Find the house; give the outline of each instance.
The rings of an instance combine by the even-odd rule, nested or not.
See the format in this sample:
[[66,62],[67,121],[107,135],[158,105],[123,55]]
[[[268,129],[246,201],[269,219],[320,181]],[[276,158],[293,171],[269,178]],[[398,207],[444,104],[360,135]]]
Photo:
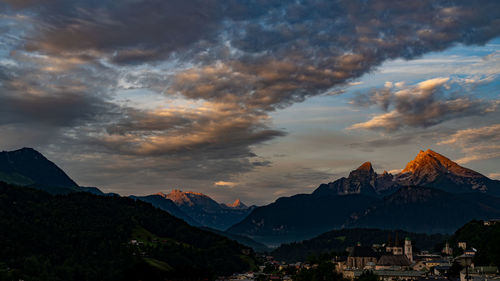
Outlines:
[[494,266],[475,266],[477,267],[469,268],[468,273],[468,277],[470,278],[466,279],[467,273],[465,269],[460,272],[460,281],[500,281],[499,270],[498,272],[498,267]]
[[471,257],[475,256],[475,255],[477,251],[477,250],[473,248],[468,248],[470,249],[466,249],[464,252],[464,255],[469,256],[473,256]]
[[443,276],[447,275],[448,272],[451,267],[451,263],[450,265],[443,265],[435,266],[434,269],[434,275],[439,276]]
[[425,274],[426,273],[412,270],[375,270],[377,271],[373,271],[373,273],[379,276],[381,280],[386,281],[404,281],[417,280],[422,278]]
[[[425,276],[425,272],[421,272],[412,270],[374,270],[373,273],[379,276],[381,280],[386,281],[402,281],[419,280]],[[350,280],[353,280],[361,275],[365,271],[361,270],[348,270],[343,272],[343,277]]]
[[500,219],[491,219],[493,220],[488,220],[483,222],[484,226],[491,226],[496,224],[500,224]]
[[377,262],[375,268],[377,270],[403,270],[408,269],[411,263],[405,255],[384,255],[380,257],[380,258]]
[[447,266],[451,267],[451,264],[449,260],[432,260],[430,261],[426,261],[425,264],[427,268],[428,269],[432,269],[436,267],[443,266]]
[[418,271],[423,271],[427,270],[427,268],[425,262],[426,261],[421,260],[419,261],[418,261],[412,265],[412,269]]

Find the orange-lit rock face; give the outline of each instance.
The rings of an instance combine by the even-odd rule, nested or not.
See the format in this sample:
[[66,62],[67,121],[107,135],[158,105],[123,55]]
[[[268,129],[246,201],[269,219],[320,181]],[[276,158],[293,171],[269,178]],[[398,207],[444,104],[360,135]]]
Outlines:
[[188,191],[189,192],[184,192],[180,190],[174,189],[171,193],[167,194],[163,194],[162,196],[171,200],[178,205],[182,205],[185,204],[190,206],[194,205],[199,197],[205,198],[209,197],[201,193],[192,192]]
[[[385,171],[383,174],[378,174],[374,171],[370,162],[366,162],[356,169],[350,172],[349,177],[340,179],[332,183],[321,185],[314,193],[328,192],[342,195],[345,194],[361,194],[381,196],[385,194],[390,193],[404,186],[418,185],[432,187],[453,193],[462,193],[477,190],[484,192],[488,192],[488,186],[492,184],[495,185],[491,180],[481,174],[461,166],[444,156],[429,149],[426,151],[420,151],[414,160],[410,161],[406,166],[399,174],[393,175]],[[496,186],[492,189],[498,189]]]
[[236,199],[234,202],[228,205],[230,207],[237,207],[241,206],[242,203],[241,202],[239,199]]
[[461,166],[442,155],[430,150],[420,152],[415,159],[409,162],[403,171],[396,176],[401,185],[420,185],[436,187],[451,192],[463,192],[475,190],[488,191],[487,187],[489,179],[481,174]]
[[227,207],[239,209],[246,208],[248,208],[244,203],[239,200],[241,199],[237,199],[232,203],[227,205]]
[[357,170],[362,171],[373,171],[372,165],[371,162],[366,162],[361,165],[361,166],[357,168]]
[[400,174],[411,173],[415,175],[415,176],[426,175],[427,177],[431,176],[435,176],[440,173],[450,173],[461,176],[470,177],[483,177],[482,175],[469,169],[462,167],[444,156],[429,149],[426,151],[420,151],[416,158],[408,163],[405,168]]

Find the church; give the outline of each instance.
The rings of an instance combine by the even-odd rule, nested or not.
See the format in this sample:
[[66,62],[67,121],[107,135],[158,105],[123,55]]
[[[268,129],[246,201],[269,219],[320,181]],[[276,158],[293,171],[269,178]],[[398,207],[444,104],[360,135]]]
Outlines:
[[351,249],[346,264],[346,268],[353,269],[374,269],[379,270],[386,269],[399,270],[408,269],[413,262],[413,253],[411,239],[408,237],[405,238],[404,243],[400,243],[398,237],[397,232],[394,243],[389,236],[388,241],[383,248],[375,249],[368,246],[363,246],[359,243]]

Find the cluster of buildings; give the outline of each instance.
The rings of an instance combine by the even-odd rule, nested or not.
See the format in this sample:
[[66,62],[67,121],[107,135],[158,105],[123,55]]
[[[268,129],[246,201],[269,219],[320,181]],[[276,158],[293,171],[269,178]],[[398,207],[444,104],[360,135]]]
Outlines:
[[[411,239],[407,237],[403,243],[399,243],[397,236],[394,243],[389,239],[388,243],[380,245],[364,246],[359,244],[349,249],[349,256],[344,260],[337,260],[337,270],[343,274],[344,278],[353,280],[365,272],[370,271],[379,276],[383,281],[438,280],[445,280],[452,265],[456,260],[468,268],[461,271],[461,281],[489,281],[500,280],[497,267],[476,267],[471,263],[472,259],[476,253],[476,249],[468,248],[466,242],[460,242],[456,245],[464,254],[453,259],[453,250],[447,242],[441,254],[432,254],[428,252],[414,253]],[[464,261],[469,261],[469,264],[465,264]]]
[[[347,249],[348,257],[337,257],[331,261],[335,264],[335,270],[343,275],[345,279],[354,280],[368,271],[378,276],[381,281],[443,281],[448,280],[448,274],[454,263],[459,263],[465,268],[460,271],[460,281],[500,281],[500,273],[497,266],[476,266],[472,262],[477,250],[467,247],[467,242],[458,242],[455,246],[456,252],[447,242],[440,253],[430,253],[425,251],[416,253],[409,236],[400,242],[396,236],[395,241],[391,241],[390,236],[387,243],[364,246],[359,243]],[[319,265],[299,262],[291,264],[277,261],[271,256],[264,257],[266,265],[261,267],[259,272],[253,272],[233,275],[219,280],[236,281],[265,280],[275,280],[290,281],[294,278],[285,273],[289,272],[299,272],[300,270],[313,268]],[[266,266],[274,268],[277,273],[265,273]],[[500,223],[500,221],[490,221],[491,224]],[[454,258],[456,253],[462,254]]]

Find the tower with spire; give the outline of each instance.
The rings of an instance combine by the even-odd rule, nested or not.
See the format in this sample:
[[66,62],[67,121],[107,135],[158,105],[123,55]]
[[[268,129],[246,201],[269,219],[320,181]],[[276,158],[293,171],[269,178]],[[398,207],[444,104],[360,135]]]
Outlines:
[[411,239],[408,237],[406,237],[405,240],[404,249],[404,253],[406,257],[407,257],[410,262],[413,262],[413,258],[412,247]]

